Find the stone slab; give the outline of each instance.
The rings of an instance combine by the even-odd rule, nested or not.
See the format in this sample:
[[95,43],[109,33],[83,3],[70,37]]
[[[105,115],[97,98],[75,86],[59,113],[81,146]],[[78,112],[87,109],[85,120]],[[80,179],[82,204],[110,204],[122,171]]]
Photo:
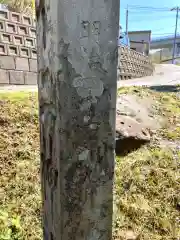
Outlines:
[[16,57],[15,60],[16,70],[27,71],[29,71],[29,65],[28,58]]
[[31,72],[26,72],[25,74],[24,72],[25,80],[25,85],[36,85],[37,83],[37,73]]
[[2,69],[11,70],[15,69],[15,64],[14,57],[12,56],[0,56],[0,68]]
[[0,70],[0,84],[9,84],[9,75],[8,71],[1,69]]
[[35,59],[29,59],[29,67],[31,72],[37,72],[37,60]]
[[11,71],[13,70],[9,71],[10,79],[10,84],[15,84],[19,85],[20,84],[24,84],[24,75],[23,71]]

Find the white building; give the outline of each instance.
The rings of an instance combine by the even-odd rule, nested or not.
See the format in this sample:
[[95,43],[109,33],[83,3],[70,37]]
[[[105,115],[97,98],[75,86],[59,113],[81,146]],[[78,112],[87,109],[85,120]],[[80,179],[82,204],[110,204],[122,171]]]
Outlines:
[[151,31],[149,30],[147,31],[129,31],[128,34],[131,49],[132,49],[138,52],[142,53],[146,55],[149,55],[150,46],[151,38]]

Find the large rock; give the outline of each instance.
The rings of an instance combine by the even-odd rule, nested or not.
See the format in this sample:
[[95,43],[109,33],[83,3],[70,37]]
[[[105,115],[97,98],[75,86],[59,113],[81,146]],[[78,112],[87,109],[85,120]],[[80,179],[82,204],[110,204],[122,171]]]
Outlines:
[[156,119],[153,117],[153,113],[151,107],[153,103],[147,102],[139,103],[140,99],[133,95],[122,95],[117,99],[116,124],[116,155],[125,155],[130,152],[137,149],[143,145],[150,142],[151,138],[151,132],[156,129],[160,126]]

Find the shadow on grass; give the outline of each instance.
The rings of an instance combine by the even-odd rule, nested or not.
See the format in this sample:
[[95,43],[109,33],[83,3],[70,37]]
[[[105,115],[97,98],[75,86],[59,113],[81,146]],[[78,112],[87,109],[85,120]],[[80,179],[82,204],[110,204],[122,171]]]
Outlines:
[[173,92],[171,93],[175,92],[173,93],[178,92],[180,92],[180,85],[160,85],[158,86],[152,86],[148,88],[151,90],[153,90],[159,92]]
[[122,157],[127,155],[132,152],[137,150],[138,149],[142,146],[146,144],[148,144],[149,141],[143,140],[138,139],[140,140],[138,140],[132,137],[128,137],[130,138],[121,139],[117,139],[116,142],[116,147],[115,151],[117,156],[122,156]]

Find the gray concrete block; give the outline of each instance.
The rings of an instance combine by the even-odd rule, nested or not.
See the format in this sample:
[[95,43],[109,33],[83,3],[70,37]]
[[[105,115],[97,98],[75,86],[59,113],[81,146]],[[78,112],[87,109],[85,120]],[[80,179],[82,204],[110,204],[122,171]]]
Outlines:
[[37,72],[37,60],[35,59],[29,59],[29,67],[31,72]]
[[35,28],[36,28],[37,24],[36,18],[33,18],[32,21],[32,27]]
[[34,48],[35,46],[35,42],[33,38],[25,37],[24,39],[24,43],[26,47]]
[[29,30],[27,26],[22,25],[18,25],[18,34],[21,35],[29,35]]
[[16,45],[24,45],[24,38],[21,36],[17,35],[13,35],[13,43]]
[[5,21],[4,21],[0,19],[0,31],[5,31]]
[[11,70],[15,69],[15,65],[14,58],[13,56],[0,56],[0,68],[3,69]]
[[24,84],[24,75],[23,71],[16,71],[10,70],[12,71],[9,71],[10,80],[10,84],[18,84],[16,85]]
[[26,15],[22,15],[22,22],[24,25],[28,25],[31,26],[32,24],[32,18]]
[[8,71],[0,69],[0,84],[9,84],[9,75]]
[[25,74],[24,72],[25,80],[25,84],[28,85],[36,85],[37,83],[37,73],[30,72],[26,72]]
[[7,49],[8,55],[17,56],[19,56],[19,50],[18,46],[12,45],[7,45]]
[[16,34],[17,32],[17,25],[11,22],[5,22],[6,32],[13,34]]
[[4,9],[1,9],[0,12],[0,19],[3,19],[8,20],[9,18],[9,11]]
[[10,43],[12,43],[12,35],[8,33],[1,32],[0,35],[0,39],[2,43],[12,44]]
[[30,58],[30,48],[20,46],[19,48],[20,50],[20,56]]
[[3,43],[0,43],[0,55],[7,55],[7,44]]
[[37,50],[35,49],[30,49],[30,55],[32,59],[37,59]]
[[29,29],[30,37],[36,38],[36,29],[34,27],[30,27]]
[[29,71],[29,65],[28,58],[17,57],[16,56],[15,61],[16,70],[27,71]]
[[21,23],[22,20],[21,15],[22,14],[14,12],[10,12],[9,11],[10,15],[9,18],[10,16],[10,21],[18,23]]

